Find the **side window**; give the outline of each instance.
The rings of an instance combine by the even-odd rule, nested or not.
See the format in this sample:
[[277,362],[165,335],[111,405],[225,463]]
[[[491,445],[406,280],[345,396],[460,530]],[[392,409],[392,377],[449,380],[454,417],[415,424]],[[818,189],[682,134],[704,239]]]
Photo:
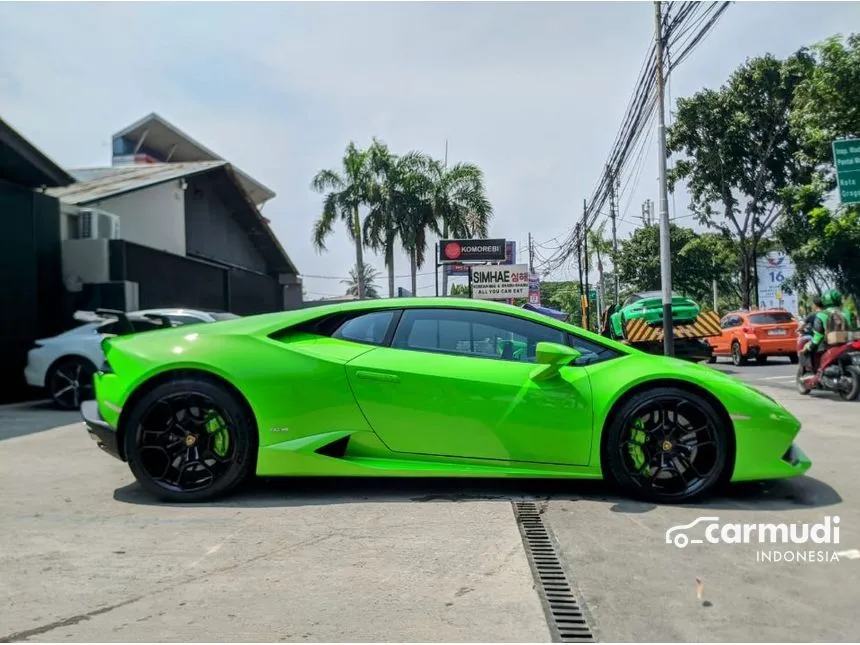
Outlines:
[[395,313],[392,309],[370,313],[351,318],[340,324],[331,335],[332,338],[374,345],[382,345],[385,341],[385,337]]
[[476,311],[453,309],[406,309],[403,314],[392,342],[394,348],[463,355],[522,362],[535,362],[537,342],[551,342],[566,344],[566,332],[512,316]]

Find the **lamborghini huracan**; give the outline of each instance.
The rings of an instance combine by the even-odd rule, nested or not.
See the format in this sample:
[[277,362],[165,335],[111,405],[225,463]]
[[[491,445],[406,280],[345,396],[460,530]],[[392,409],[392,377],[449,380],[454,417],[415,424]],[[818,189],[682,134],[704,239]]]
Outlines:
[[632,496],[660,503],[684,502],[707,494],[723,483],[791,477],[805,473],[812,463],[794,443],[801,423],[776,401],[736,379],[703,365],[652,355],[544,315],[506,304],[457,298],[401,298],[361,301],[246,317],[189,328],[170,328],[103,340],[105,361],[94,378],[95,399],[80,406],[86,428],[102,449],[125,462],[145,490],[166,501],[202,501],[226,495],[252,476],[488,477],[607,479]]

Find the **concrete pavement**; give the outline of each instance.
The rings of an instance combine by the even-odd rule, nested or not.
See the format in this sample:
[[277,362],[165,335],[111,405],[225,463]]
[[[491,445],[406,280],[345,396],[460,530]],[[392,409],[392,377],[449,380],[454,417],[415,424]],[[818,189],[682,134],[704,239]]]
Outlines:
[[[511,499],[542,499],[543,517],[601,640],[856,641],[860,633],[855,606],[860,586],[860,558],[827,563],[757,563],[755,546],[703,544],[680,549],[665,543],[665,530],[704,515],[719,516],[722,522],[820,522],[824,515],[840,515],[841,550],[860,549],[860,494],[855,477],[859,403],[846,403],[824,396],[802,397],[773,377],[791,375],[794,366],[770,365],[728,369],[785,402],[805,423],[799,442],[815,462],[807,478],[737,488],[697,506],[651,506],[621,499],[601,484],[573,482],[351,481],[304,479],[262,483],[219,504],[170,506],[155,503],[135,484],[127,466],[101,453],[76,421],[76,415],[43,408],[0,408],[0,565],[0,640],[95,641],[550,641],[549,632],[511,508]],[[696,598],[696,577],[704,582],[704,598]]]

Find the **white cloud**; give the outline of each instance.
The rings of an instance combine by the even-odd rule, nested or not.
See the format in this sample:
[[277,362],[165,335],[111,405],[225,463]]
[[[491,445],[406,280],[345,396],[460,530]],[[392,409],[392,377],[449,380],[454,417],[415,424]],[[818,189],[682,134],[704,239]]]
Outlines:
[[[212,4],[122,3],[0,4],[0,113],[44,151],[65,166],[109,164],[110,134],[154,110],[277,191],[278,197],[264,208],[283,244],[303,273],[345,276],[355,256],[343,230],[337,229],[326,254],[315,254],[308,239],[321,199],[307,187],[312,176],[321,167],[336,166],[348,140],[366,143],[376,134],[396,150],[421,149],[441,157],[447,137],[452,161],[467,160],[482,165],[497,214],[492,233],[525,243],[529,230],[539,242],[563,235],[581,212],[582,199],[591,193],[618,128],[653,30],[652,3],[361,3]],[[770,51],[780,56],[838,31],[857,17],[855,3],[738,3],[730,7],[721,23],[674,76],[669,91],[674,98],[719,83],[745,58]],[[634,190],[625,191],[621,204],[631,206],[618,231],[628,234],[645,198],[656,200],[656,157],[652,144]],[[306,288],[313,294],[342,292],[339,281],[307,279]],[[422,294],[432,293],[433,275],[419,277]],[[399,256],[397,274],[409,273],[406,258]],[[678,195],[674,207],[682,215],[686,200]],[[382,259],[371,256],[382,271]]]

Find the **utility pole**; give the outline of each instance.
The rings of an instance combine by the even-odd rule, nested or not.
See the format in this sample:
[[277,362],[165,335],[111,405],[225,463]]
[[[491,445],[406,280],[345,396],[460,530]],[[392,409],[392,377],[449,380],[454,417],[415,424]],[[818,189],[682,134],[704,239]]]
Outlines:
[[529,271],[530,275],[534,273],[534,264],[533,260],[534,258],[534,254],[533,239],[531,234],[529,231],[528,237]]
[[[580,304],[582,310],[582,300],[583,278],[582,248],[582,238],[581,231],[577,230],[576,236],[577,242],[577,262],[579,282],[580,292]],[[581,319],[584,328],[584,312],[581,310]],[[577,229],[579,229],[579,225],[577,225]]]
[[663,38],[661,0],[654,0],[655,18],[656,72],[658,119],[658,144],[660,215],[660,256],[663,311],[664,355],[674,356],[674,347],[672,309],[672,287],[671,258],[666,159],[666,131],[665,120],[663,58]]
[[[447,297],[448,293],[448,265],[446,264],[441,265],[442,271],[442,295]],[[448,152],[448,141],[446,138],[445,143],[444,165],[443,168],[447,170]],[[443,239],[448,238],[448,226],[447,222],[443,222]],[[438,253],[437,255],[437,262],[438,260]]]
[[588,274],[589,269],[588,246],[587,204],[587,200],[583,198],[583,210],[582,231],[583,247],[584,269],[583,273],[584,277],[584,289],[582,302],[584,303],[583,314],[585,321],[585,329],[590,329],[589,313],[589,301],[588,297],[589,293]]
[[618,272],[616,266],[618,249],[616,224],[617,214],[617,188],[618,186],[617,179],[613,176],[607,164],[607,174],[610,185],[610,215],[612,227],[613,261],[614,295],[614,303],[619,303],[619,281]]

